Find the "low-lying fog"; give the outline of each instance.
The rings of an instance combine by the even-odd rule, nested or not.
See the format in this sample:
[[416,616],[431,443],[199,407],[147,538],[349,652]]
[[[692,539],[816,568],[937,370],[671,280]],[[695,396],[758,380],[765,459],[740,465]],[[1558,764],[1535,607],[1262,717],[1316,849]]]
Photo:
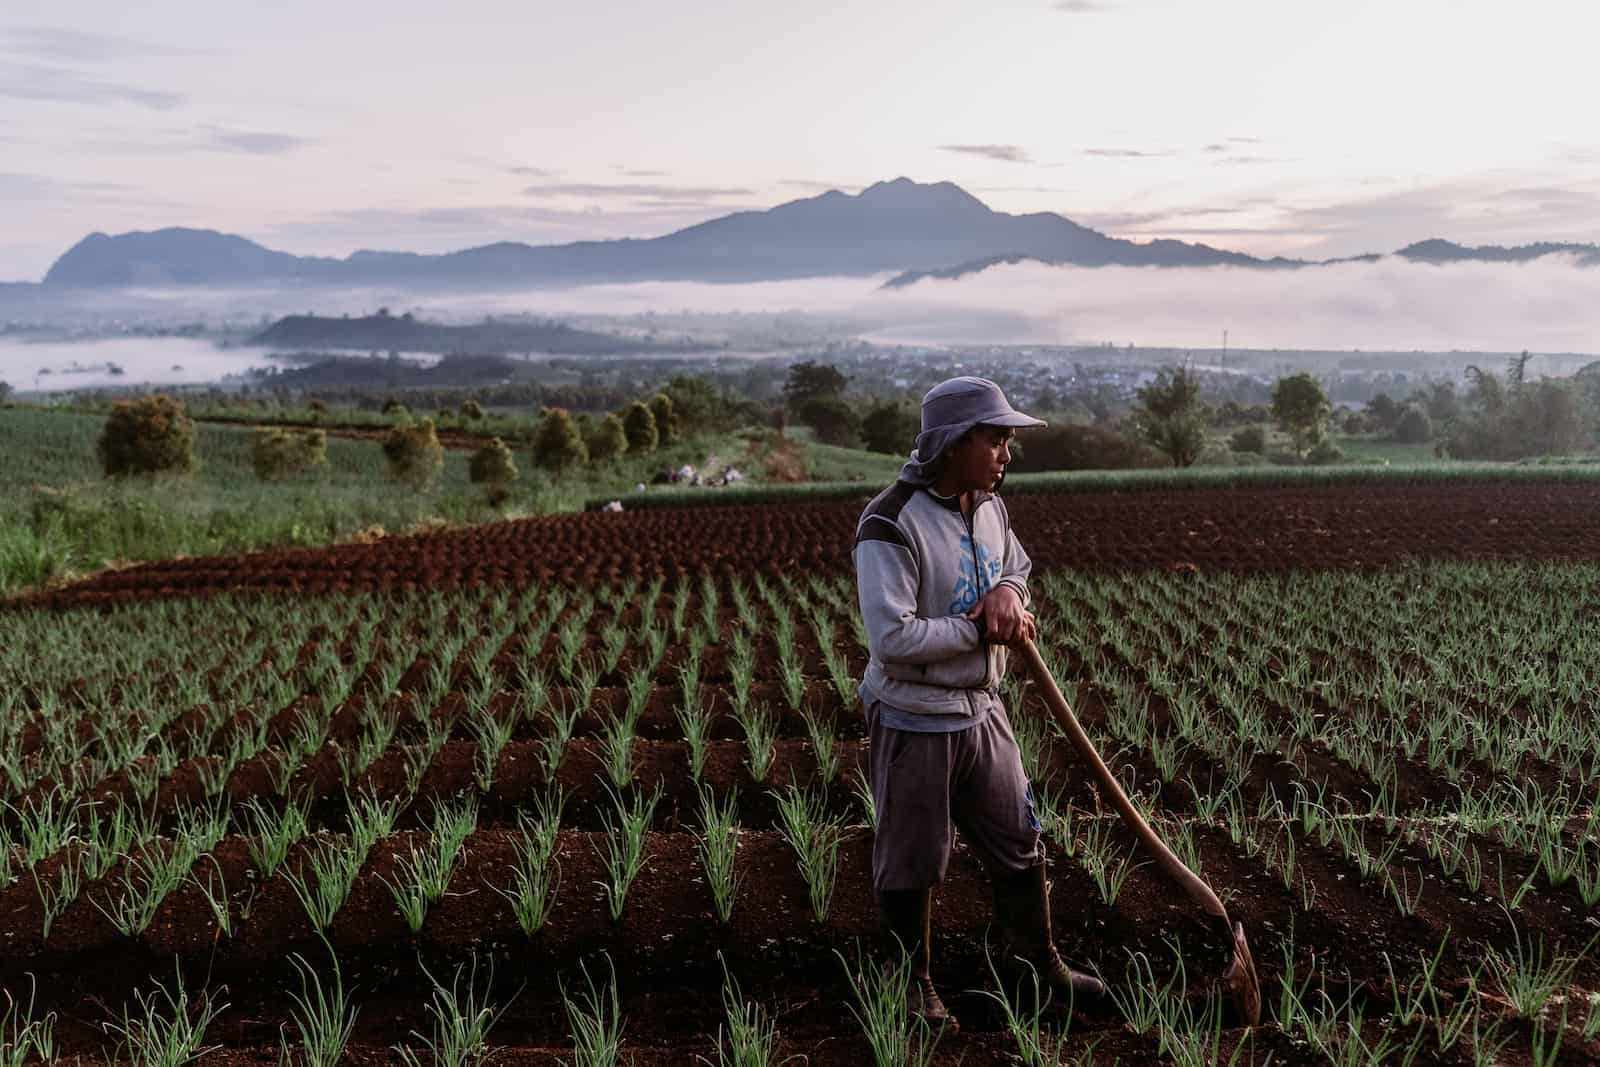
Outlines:
[[[1528,263],[1427,265],[1398,259],[1291,270],[1048,267],[1035,264],[1003,266],[953,281],[924,281],[905,289],[882,289],[885,277],[813,279],[742,284],[659,282],[483,292],[422,292],[387,289],[148,290],[95,296],[99,322],[230,322],[237,329],[288,313],[367,314],[382,306],[432,320],[462,322],[490,314],[524,313],[596,323],[641,314],[798,314],[815,334],[911,345],[1096,344],[1215,348],[1226,328],[1231,348],[1263,349],[1600,352],[1600,269],[1578,267],[1568,257],[1549,257]],[[117,362],[126,373],[110,383],[194,381],[264,362],[260,350],[213,350],[208,342],[171,339],[119,341],[40,346],[0,336],[0,378],[30,389],[40,368]],[[80,379],[36,386],[47,389],[96,384]],[[70,309],[49,316],[58,325],[72,325]]]

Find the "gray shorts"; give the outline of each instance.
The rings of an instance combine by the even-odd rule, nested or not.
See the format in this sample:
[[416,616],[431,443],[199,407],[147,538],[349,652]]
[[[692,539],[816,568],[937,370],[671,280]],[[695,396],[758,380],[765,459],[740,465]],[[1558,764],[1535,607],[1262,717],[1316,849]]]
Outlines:
[[1043,862],[1038,823],[1020,756],[1005,710],[999,706],[978,725],[953,733],[926,733],[893,729],[878,722],[876,701],[866,707],[870,745],[870,782],[878,816],[873,853],[874,890],[923,889],[944,880],[956,827],[992,875],[1018,872]]

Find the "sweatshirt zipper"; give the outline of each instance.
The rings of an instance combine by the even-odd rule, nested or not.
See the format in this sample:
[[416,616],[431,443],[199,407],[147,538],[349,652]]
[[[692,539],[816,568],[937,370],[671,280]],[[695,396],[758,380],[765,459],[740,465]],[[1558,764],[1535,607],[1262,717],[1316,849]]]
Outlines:
[[[982,573],[980,569],[975,532],[975,512],[981,501],[974,500],[971,516],[963,510],[962,514],[967,531],[974,569],[974,588],[977,595],[982,598]],[[986,690],[990,689],[990,678],[992,671],[992,651],[987,645],[980,641],[985,660],[985,671],[982,688]],[[972,700],[969,693],[969,705]]]

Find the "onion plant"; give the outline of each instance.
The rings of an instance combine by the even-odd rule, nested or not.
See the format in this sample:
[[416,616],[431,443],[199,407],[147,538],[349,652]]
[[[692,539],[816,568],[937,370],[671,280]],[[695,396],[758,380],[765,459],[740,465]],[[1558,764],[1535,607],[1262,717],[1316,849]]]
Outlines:
[[586,988],[575,995],[568,992],[563,981],[560,985],[563,1004],[573,1039],[573,1067],[616,1067],[621,1061],[622,1034],[626,1025],[621,1013],[614,966],[607,955],[609,977],[604,989],[597,987],[585,963],[579,963]]
[[806,1058],[796,1055],[777,1060],[778,1034],[776,1025],[760,1002],[746,999],[736,979],[722,959],[724,978],[722,993],[725,1021],[718,1028],[715,1061],[698,1055],[696,1060],[711,1067],[777,1067],[798,1060],[803,1062]]
[[698,784],[702,778],[707,751],[711,717],[709,708],[697,702],[690,703],[686,700],[674,713],[685,741],[689,768],[692,779]]
[[833,722],[819,714],[807,711],[802,713],[822,784],[825,788],[833,783],[840,771],[840,761],[836,744],[837,740]]
[[695,836],[719,921],[725,924],[730,921],[740,880],[736,870],[736,858],[739,830],[737,818],[737,790],[731,790],[720,805],[710,786],[702,786],[700,792],[701,831]]
[[[301,862],[292,874],[285,866],[285,875],[316,931],[325,931],[347,899],[364,861],[365,853],[354,844],[329,835],[320,835],[303,854]],[[311,876],[307,877],[307,866]]]
[[43,913],[42,936],[48,940],[52,923],[76,901],[84,883],[85,863],[80,850],[69,848],[62,851],[62,859],[53,878],[40,879],[38,865],[30,869]]
[[447,891],[465,842],[476,827],[477,807],[475,798],[469,796],[456,806],[441,802],[435,805],[428,845],[419,851],[413,843],[409,856],[396,859],[397,876],[395,880],[383,879],[390,888],[400,912],[413,933],[421,929],[429,907],[443,897]]
[[250,813],[249,820],[251,833],[244,839],[253,863],[264,878],[270,879],[285,860],[292,846],[304,836],[308,828],[310,798],[308,794],[298,800],[292,799],[275,811],[264,805],[259,798],[252,798],[245,802],[245,809]]
[[820,923],[826,920],[837,876],[840,849],[846,834],[846,826],[842,818],[828,816],[826,792],[807,793],[792,786],[778,796],[779,830],[796,854],[816,921]]
[[54,1063],[57,1058],[55,1034],[56,1013],[48,1012],[41,1016],[35,1017],[36,980],[30,972],[28,998],[26,1004],[14,997],[9,989],[0,990],[5,998],[5,1009],[0,1015],[0,1067],[22,1067],[29,1062]]
[[203,991],[192,1003],[180,970],[176,973],[172,991],[158,981],[148,997],[141,991],[134,991],[135,1010],[124,1007],[120,1021],[103,1023],[104,1032],[119,1039],[113,1059],[127,1058],[137,1067],[177,1067],[200,1059],[222,1046],[203,1044],[207,1029],[227,1006]]
[[620,794],[606,785],[613,801],[614,811],[603,811],[601,815],[607,829],[602,838],[605,846],[595,845],[608,876],[602,885],[607,899],[610,916],[613,922],[620,921],[631,885],[642,869],[646,853],[646,838],[660,794],[660,786],[647,797],[637,792],[631,806],[625,805]]
[[344,986],[337,957],[329,945],[332,973],[326,981],[304,957],[296,953],[289,958],[299,977],[300,991],[289,993],[295,1005],[291,1011],[291,1020],[297,1039],[294,1056],[289,1043],[289,1023],[280,1025],[280,1063],[299,1064],[305,1067],[337,1067],[342,1061],[359,1009],[350,1002],[350,992]]
[[[481,989],[478,980],[478,956],[473,954],[469,964],[457,965],[450,987],[446,988],[424,967],[420,967],[434,989],[425,1009],[431,1018],[429,1034],[410,1031],[428,1053],[427,1063],[444,1067],[476,1067],[495,1053],[487,1044],[489,1032],[518,994],[498,1006],[490,1000],[493,988],[493,959]],[[408,1046],[396,1045],[395,1049],[405,1067],[422,1067],[423,1058]]]
[[551,913],[560,881],[560,868],[555,858],[556,840],[563,797],[556,793],[557,800],[542,802],[550,805],[532,819],[524,812],[518,812],[520,834],[514,843],[518,859],[512,870],[513,881],[510,889],[489,886],[510,903],[513,914],[524,933],[531,938],[542,928]]
[[910,956],[903,950],[876,964],[859,959],[854,969],[836,948],[835,953],[844,969],[852,997],[850,1009],[862,1029],[870,1050],[874,1067],[928,1067],[932,1062],[944,1029],[934,1030],[925,1017],[906,1011],[906,990],[913,976]]
[[778,719],[762,704],[752,704],[735,713],[745,734],[749,770],[752,778],[757,782],[764,782],[769,775],[776,753],[776,742],[778,731]]

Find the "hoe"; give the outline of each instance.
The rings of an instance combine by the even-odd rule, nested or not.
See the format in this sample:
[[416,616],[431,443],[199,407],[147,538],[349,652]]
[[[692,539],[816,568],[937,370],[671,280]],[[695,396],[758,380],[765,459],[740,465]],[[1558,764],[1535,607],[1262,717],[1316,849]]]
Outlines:
[[1261,997],[1258,977],[1242,924],[1230,922],[1222,902],[1208,884],[1188,868],[1155,833],[1129,799],[1088,738],[1033,643],[1024,639],[1019,647],[1031,677],[1042,692],[1054,716],[1124,820],[1170,878],[1215,921],[1225,937],[1231,939],[1234,956],[1222,980],[1243,1020],[1250,1026],[1260,1025]]

